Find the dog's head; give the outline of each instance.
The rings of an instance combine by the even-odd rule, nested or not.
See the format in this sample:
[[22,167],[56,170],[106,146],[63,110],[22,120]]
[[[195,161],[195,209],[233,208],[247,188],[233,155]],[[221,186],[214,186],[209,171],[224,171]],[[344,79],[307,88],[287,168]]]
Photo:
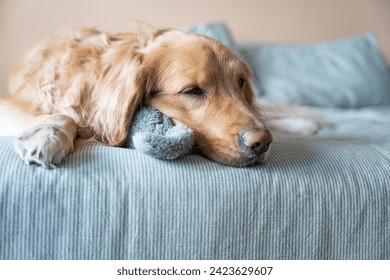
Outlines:
[[173,119],[174,122],[185,124],[193,130],[197,147],[206,157],[226,165],[245,166],[264,162],[269,154],[272,138],[271,134],[265,125],[264,120],[259,111],[255,106],[253,93],[250,84],[251,74],[249,68],[229,49],[213,39],[204,36],[178,31],[159,32],[158,36],[142,50],[144,55],[142,63],[143,74],[147,76],[146,89],[146,103],[158,109]]

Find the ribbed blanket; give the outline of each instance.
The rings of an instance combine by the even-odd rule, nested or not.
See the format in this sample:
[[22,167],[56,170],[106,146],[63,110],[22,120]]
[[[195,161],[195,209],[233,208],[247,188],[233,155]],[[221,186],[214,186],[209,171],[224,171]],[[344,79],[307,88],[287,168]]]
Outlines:
[[[390,259],[390,143],[383,132],[381,142],[366,138],[331,137],[325,134],[314,137],[276,137],[270,159],[266,164],[245,168],[223,166],[196,155],[191,155],[175,161],[158,160],[129,149],[105,147],[99,144],[89,144],[70,155],[58,169],[50,170],[35,166],[27,166],[13,151],[11,138],[0,137],[0,259]],[[390,127],[376,122],[376,129]]]

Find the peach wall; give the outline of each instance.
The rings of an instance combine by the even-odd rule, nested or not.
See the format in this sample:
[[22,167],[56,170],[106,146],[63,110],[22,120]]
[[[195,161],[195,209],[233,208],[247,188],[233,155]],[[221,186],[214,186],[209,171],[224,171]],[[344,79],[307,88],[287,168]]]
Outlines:
[[209,21],[222,20],[228,24],[237,40],[252,41],[267,41],[314,42],[339,38],[373,30],[378,34],[381,48],[390,61],[390,0],[192,0],[188,1],[172,0],[159,1],[145,0],[110,0],[106,1],[98,0],[0,0],[0,96],[6,93],[7,68],[20,61],[25,51],[29,49],[46,36],[58,30],[76,26],[91,25],[114,31],[121,31],[126,30],[128,23],[134,18],[161,27],[172,27],[179,28]]

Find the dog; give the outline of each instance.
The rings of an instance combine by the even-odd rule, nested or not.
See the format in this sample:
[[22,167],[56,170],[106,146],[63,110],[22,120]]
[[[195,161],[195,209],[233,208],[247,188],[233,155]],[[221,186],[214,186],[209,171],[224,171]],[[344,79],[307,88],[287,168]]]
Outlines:
[[[265,117],[258,108],[250,84],[252,71],[231,50],[215,40],[205,36],[172,29],[142,31],[113,34],[93,28],[82,28],[60,35],[50,37],[30,52],[24,63],[11,71],[10,80],[10,96],[0,99],[0,135],[16,135],[15,150],[27,164],[35,163],[47,168],[54,168],[68,155],[73,152],[77,139],[93,139],[109,146],[119,146],[126,140],[130,123],[135,111],[144,104],[156,108],[171,118],[174,122],[186,125],[194,131],[197,150],[213,161],[232,166],[247,166],[265,162],[269,154],[273,137],[267,126]],[[274,126],[281,126],[279,122],[274,122]]]

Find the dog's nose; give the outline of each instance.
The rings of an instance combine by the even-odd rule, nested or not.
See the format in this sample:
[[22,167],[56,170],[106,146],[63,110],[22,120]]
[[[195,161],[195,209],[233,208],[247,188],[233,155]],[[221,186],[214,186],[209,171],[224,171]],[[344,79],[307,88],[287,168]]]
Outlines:
[[243,147],[245,152],[249,152],[256,155],[260,155],[268,151],[271,143],[273,139],[271,134],[268,129],[251,129],[253,130],[246,131],[240,135],[240,142],[242,147]]

